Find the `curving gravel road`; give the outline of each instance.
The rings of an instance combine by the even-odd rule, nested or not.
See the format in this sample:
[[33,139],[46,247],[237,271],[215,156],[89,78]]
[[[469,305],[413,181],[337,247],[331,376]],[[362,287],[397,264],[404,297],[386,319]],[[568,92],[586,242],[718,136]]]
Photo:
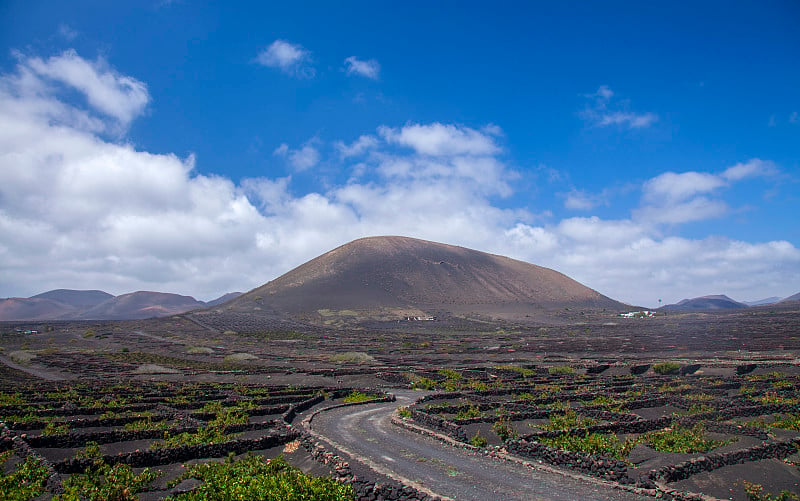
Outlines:
[[321,436],[347,456],[351,463],[356,460],[387,476],[411,482],[438,496],[462,501],[513,500],[612,500],[619,501],[652,499],[615,488],[609,484],[595,481],[584,481],[543,468],[534,468],[486,456],[476,452],[450,446],[391,424],[390,416],[399,405],[409,405],[421,395],[418,391],[394,391],[398,402],[360,405],[326,410],[318,413],[306,424],[311,431]]

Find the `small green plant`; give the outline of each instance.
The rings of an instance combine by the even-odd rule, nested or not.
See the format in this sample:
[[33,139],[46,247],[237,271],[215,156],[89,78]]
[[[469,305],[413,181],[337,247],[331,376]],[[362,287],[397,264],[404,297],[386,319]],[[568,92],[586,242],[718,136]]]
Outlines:
[[81,449],[76,452],[74,457],[78,459],[87,458],[98,458],[102,456],[101,451],[98,442],[90,441],[86,443],[85,448]]
[[786,415],[786,417],[781,419],[776,416],[776,420],[768,425],[771,428],[777,428],[787,430],[800,431],[800,414],[794,414],[790,413]]
[[137,476],[129,465],[118,463],[112,466],[108,465],[105,461],[99,459],[82,474],[73,474],[63,482],[64,491],[62,495],[53,496],[54,501],[81,501],[85,500],[98,501],[112,500],[117,501],[134,501],[139,497],[135,494],[140,492],[149,484],[162,474],[147,468]]
[[504,442],[510,439],[514,439],[518,438],[518,434],[515,428],[511,424],[508,418],[501,418],[492,425],[492,431]]
[[546,445],[568,451],[578,451],[590,454],[598,454],[624,461],[628,456],[635,445],[637,441],[631,440],[622,443],[615,434],[603,434],[586,432],[582,435],[565,434],[554,438],[538,438],[540,442]]
[[675,374],[680,370],[680,364],[672,362],[664,362],[662,363],[654,364],[652,368],[658,374],[664,375]]
[[792,405],[800,403],[800,399],[782,396],[781,396],[776,393],[772,392],[768,392],[759,398],[755,399],[763,404],[788,404]]
[[454,370],[450,369],[442,369],[438,371],[438,375],[439,374],[446,377],[447,379],[451,379],[457,381],[462,379],[462,375],[458,372]]
[[26,403],[22,396],[22,394],[18,392],[14,393],[10,393],[0,392],[0,405],[11,405],[18,406],[23,405]]
[[357,403],[375,399],[380,397],[377,395],[365,394],[365,393],[355,390],[354,389],[351,393],[344,397],[343,402],[348,403]]
[[413,382],[411,387],[412,389],[429,390],[433,390],[436,386],[436,382],[429,378],[421,377],[417,381]]
[[203,481],[201,485],[189,492],[180,494],[171,499],[178,501],[203,501],[211,499],[241,499],[285,501],[297,499],[332,501],[350,501],[356,496],[353,488],[331,478],[310,476],[291,466],[280,456],[267,461],[261,456],[250,455],[236,461],[231,457],[224,462],[212,462],[194,465],[183,475],[169,484],[172,486],[187,478],[193,478]]
[[469,419],[479,417],[481,416],[481,411],[476,406],[471,404],[467,409],[463,409],[458,411],[455,416],[456,419]]
[[548,373],[552,375],[570,375],[575,374],[575,369],[569,366],[553,366],[548,369]]
[[480,431],[478,430],[473,437],[470,438],[470,444],[474,446],[475,447],[486,447],[488,443],[487,439],[484,437],[480,435]]
[[783,490],[777,494],[763,493],[763,486],[760,484],[751,483],[745,480],[744,483],[744,489],[749,501],[800,501],[800,495],[787,490]]
[[48,436],[53,435],[57,435],[64,434],[68,433],[69,429],[69,423],[60,423],[50,421],[52,422],[47,423],[45,427],[42,431],[42,435]]
[[412,414],[410,410],[405,406],[400,406],[402,407],[398,407],[398,413],[401,417],[406,418],[410,418]]
[[489,390],[489,386],[484,382],[479,380],[471,379],[468,382],[468,386],[472,389],[479,391]]
[[14,470],[5,475],[3,472],[3,466],[9,459],[14,451],[6,451],[0,455],[0,489],[3,499],[18,501],[26,501],[41,495],[45,489],[45,484],[49,473],[46,467],[41,463],[30,456]]
[[495,369],[513,371],[518,373],[524,377],[532,376],[536,374],[536,371],[531,369],[526,368],[512,365],[499,365],[494,367]]
[[569,409],[561,414],[551,414],[548,419],[549,423],[541,427],[545,430],[551,431],[562,430],[566,430],[574,428],[582,428],[596,424],[596,420],[589,418],[584,418],[578,415],[574,409]]
[[649,432],[641,436],[640,440],[646,443],[652,448],[660,452],[685,453],[706,452],[731,442],[732,440],[727,441],[710,439],[705,437],[705,430],[702,422],[695,424],[692,428],[688,428],[676,423],[670,428]]

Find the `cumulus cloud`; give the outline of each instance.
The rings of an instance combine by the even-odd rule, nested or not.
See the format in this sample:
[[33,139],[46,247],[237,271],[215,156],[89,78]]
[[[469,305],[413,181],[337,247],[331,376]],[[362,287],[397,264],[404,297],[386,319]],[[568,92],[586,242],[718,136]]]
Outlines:
[[733,183],[754,177],[767,177],[777,174],[778,170],[774,163],[755,158],[743,163],[737,163],[718,174],[692,171],[680,173],[666,172],[645,182],[642,188],[642,206],[633,212],[636,218],[653,223],[677,224],[721,217],[729,211],[728,205],[716,194]]
[[290,164],[294,169],[299,172],[307,170],[317,165],[320,160],[320,154],[315,145],[317,141],[313,139],[304,144],[298,149],[291,149],[286,143],[282,143],[274,152],[275,155],[287,158]]
[[301,45],[278,39],[259,53],[256,59],[258,63],[268,67],[276,68],[289,75],[305,78],[313,78],[315,71],[311,63],[311,53]]
[[370,150],[374,149],[378,145],[378,141],[374,136],[368,135],[363,135],[348,145],[341,141],[334,142],[335,147],[340,154],[342,158],[347,158],[359,156]]
[[568,193],[566,195],[564,201],[564,207],[573,210],[590,210],[596,207],[602,203],[604,203],[604,197],[597,195],[591,194],[583,190],[573,189]]
[[770,161],[766,161],[756,158],[743,163],[738,163],[725,170],[721,175],[725,179],[729,181],[738,181],[746,178],[771,176],[776,174],[778,170],[774,163]]
[[[6,99],[13,112],[23,115],[34,114],[72,126],[97,131],[120,132],[128,127],[129,123],[142,114],[150,100],[146,85],[135,78],[119,74],[102,59],[89,61],[81,57],[73,50],[69,50],[45,60],[16,53],[19,62],[16,74],[3,76],[0,83],[6,96],[18,99]],[[78,91],[86,100],[88,110],[73,103],[69,105],[62,96],[65,91]]]
[[432,124],[410,124],[401,128],[381,127],[378,132],[387,142],[413,148],[417,153],[434,156],[465,155],[495,155],[500,149],[491,134],[486,134],[471,128],[449,124],[442,124],[437,122]]
[[376,80],[379,78],[380,66],[378,62],[374,59],[362,60],[354,56],[351,56],[345,59],[345,70],[348,75],[357,75]]
[[[332,158],[324,158],[321,138],[294,150],[287,145],[277,149],[289,162],[307,146],[316,150],[316,158],[344,169],[355,168],[352,157],[369,172],[368,181],[351,181],[320,191],[293,194],[291,177],[246,179],[237,184],[225,177],[200,175],[193,166],[203,158],[150,153],[103,137],[76,117],[117,120],[114,116],[97,117],[60,97],[58,88],[32,70],[30,58],[21,60],[15,72],[0,79],[0,296],[30,295],[54,288],[100,288],[116,294],[143,289],[179,292],[207,300],[228,291],[251,289],[338,245],[365,235],[398,234],[462,245],[552,267],[616,299],[647,305],[715,292],[750,298],[796,293],[786,288],[800,282],[800,251],[788,241],[753,243],[720,238],[691,239],[663,235],[648,222],[634,218],[607,220],[593,216],[541,222],[525,209],[497,206],[494,196],[511,192],[517,174],[504,163],[498,139],[503,132],[495,126],[479,128],[440,123],[385,127],[334,147]],[[677,177],[667,177],[651,184],[652,193],[675,203],[691,203],[724,188],[710,181],[704,190],[685,188]],[[726,182],[757,171],[750,167],[730,170]],[[123,78],[108,67],[107,74]]]
[[589,104],[580,114],[588,124],[599,127],[616,126],[623,128],[636,129],[649,127],[658,121],[658,115],[650,112],[634,112],[629,110],[629,102],[625,100],[614,99],[615,94],[607,85],[601,85],[596,92],[584,96],[589,100]]

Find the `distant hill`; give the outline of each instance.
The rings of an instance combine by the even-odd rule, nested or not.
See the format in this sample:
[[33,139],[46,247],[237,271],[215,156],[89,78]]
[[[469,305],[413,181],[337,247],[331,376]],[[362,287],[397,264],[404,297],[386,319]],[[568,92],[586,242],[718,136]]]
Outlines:
[[780,302],[782,298],[775,296],[766,298],[760,300],[752,301],[743,301],[742,303],[748,306],[761,306],[774,304]]
[[81,290],[57,289],[26,298],[14,298],[0,299],[0,321],[59,320],[127,320],[166,316],[183,313],[192,310],[220,304],[239,296],[239,292],[229,293],[207,303],[194,299],[193,297],[167,293],[142,291],[116,296],[97,290]]
[[519,316],[545,310],[561,310],[567,308],[621,311],[628,307],[601,294],[556,271],[509,258],[455,246],[410,238],[393,236],[363,238],[334,249],[292,270],[280,277],[229,302],[226,311],[281,315],[334,314],[338,311],[403,315],[418,312],[478,313],[493,316]]
[[6,299],[0,299],[0,320],[46,320],[57,319],[68,317],[78,311],[75,307],[70,305],[49,299],[43,298],[8,298]]
[[85,319],[104,319],[119,320],[140,319],[173,315],[196,309],[205,307],[205,303],[198,301],[192,297],[175,294],[145,291],[138,291],[113,297],[81,313],[78,318]]
[[33,299],[47,299],[68,305],[80,309],[89,308],[97,305],[115,296],[100,290],[84,290],[56,289],[30,297]]
[[748,305],[734,300],[724,295],[710,295],[689,299],[685,299],[675,304],[663,306],[660,310],[673,311],[682,311],[686,312],[693,311],[728,310],[747,308]]
[[211,307],[219,305],[225,303],[242,295],[242,292],[230,292],[219,297],[213,300],[206,302],[205,305],[207,307]]
[[781,303],[788,302],[796,301],[800,301],[800,292],[798,293],[783,299],[780,301]]

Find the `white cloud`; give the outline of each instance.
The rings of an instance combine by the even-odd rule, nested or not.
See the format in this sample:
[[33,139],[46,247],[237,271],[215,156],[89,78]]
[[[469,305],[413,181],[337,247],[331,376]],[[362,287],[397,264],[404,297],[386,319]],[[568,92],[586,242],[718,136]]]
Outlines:
[[[360,164],[372,174],[365,182],[350,181],[324,191],[292,194],[290,178],[257,178],[235,183],[224,177],[199,175],[194,168],[195,158],[145,152],[101,137],[75,117],[93,118],[65,101],[22,60],[15,73],[0,79],[0,296],[29,295],[59,287],[109,290],[112,294],[144,289],[178,292],[209,300],[226,291],[251,289],[340,244],[367,235],[400,234],[471,247],[552,267],[617,299],[647,305],[720,291],[738,298],[792,294],[800,279],[800,250],[787,241],[752,243],[719,238],[691,239],[663,235],[647,221],[633,219],[569,218],[547,224],[533,224],[534,216],[526,210],[497,207],[492,197],[512,190],[515,173],[500,158],[502,152],[494,139],[503,132],[437,123],[382,128],[376,136],[335,149],[331,161],[350,169],[347,152],[358,151]],[[715,193],[712,182],[700,191],[661,179],[650,186],[673,205],[694,203]],[[310,145],[321,160],[321,145],[313,142],[295,150],[283,145],[277,151],[288,159]],[[731,179],[746,172],[744,168],[729,171]],[[53,117],[74,117],[54,122]]]
[[58,26],[58,34],[66,40],[69,41],[73,41],[77,37],[79,33],[68,25],[63,23]]
[[718,176],[707,173],[689,171],[684,173],[667,172],[649,180],[643,186],[644,198],[650,201],[680,201],[697,194],[710,192],[725,185],[725,181]]
[[413,148],[417,153],[434,156],[465,155],[493,155],[499,152],[499,148],[491,136],[468,127],[442,124],[437,122],[429,125],[417,124],[409,124],[400,129],[387,127],[379,127],[379,133],[387,142]]
[[287,74],[304,78],[313,78],[316,72],[311,64],[311,53],[301,45],[278,39],[259,53],[256,59],[257,62],[265,66],[279,69],[283,72]]
[[317,165],[320,160],[320,153],[314,145],[317,141],[313,139],[304,144],[298,149],[290,149],[287,144],[283,143],[274,151],[274,154],[280,156],[287,158],[291,166],[298,172],[307,170]]
[[689,171],[684,173],[666,172],[645,182],[642,187],[642,206],[632,212],[637,220],[653,223],[677,224],[721,217],[730,211],[729,206],[720,197],[720,192],[732,184],[749,178],[772,176],[780,172],[774,163],[755,158],[732,166],[717,174],[706,172]]
[[[150,99],[146,84],[134,78],[118,74],[101,59],[93,62],[83,59],[73,50],[69,50],[45,60],[37,57],[25,58],[18,53],[19,64],[17,74],[4,77],[2,84],[8,94],[26,98],[25,101],[10,103],[19,109],[28,108],[24,113],[35,113],[93,130],[114,128],[102,121],[108,118],[116,119],[115,125],[124,129],[134,119],[143,113]],[[84,95],[91,110],[86,111],[67,105],[56,98],[58,85],[75,90]],[[104,117],[91,116],[92,110],[102,113]]]
[[628,110],[629,104],[627,100],[614,100],[615,93],[606,85],[601,85],[595,93],[584,95],[592,102],[580,114],[586,122],[594,126],[600,127],[615,126],[632,129],[646,128],[658,121],[658,115],[650,112],[641,113]]
[[582,190],[573,189],[566,195],[564,203],[564,208],[575,210],[589,210],[594,208],[600,204],[601,202],[600,198],[592,195]]
[[729,181],[738,181],[749,177],[770,176],[776,174],[778,170],[774,163],[770,161],[765,161],[755,158],[743,163],[739,163],[726,169],[721,176]]
[[347,74],[352,75],[354,74],[375,80],[379,79],[380,65],[375,59],[361,60],[354,56],[351,56],[345,59],[345,65]]
[[362,135],[355,141],[349,145],[348,145],[341,141],[337,141],[334,145],[339,152],[342,158],[348,158],[362,155],[366,152],[373,149],[378,145],[378,141],[374,136],[368,135]]

